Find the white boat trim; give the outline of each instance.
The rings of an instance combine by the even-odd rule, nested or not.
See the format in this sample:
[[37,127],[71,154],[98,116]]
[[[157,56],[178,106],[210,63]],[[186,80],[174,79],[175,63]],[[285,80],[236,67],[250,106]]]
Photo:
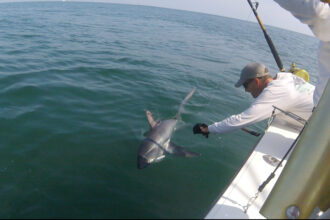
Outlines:
[[266,186],[260,194],[255,198],[257,194],[259,186],[265,181],[274,170],[276,166],[282,159],[297,137],[302,127],[294,126],[287,121],[285,116],[283,117],[276,117],[272,122],[264,134],[255,147],[253,151],[224,192],[211,208],[205,218],[208,219],[246,219],[250,218],[257,219],[266,219],[259,212],[262,206],[270,193],[289,157],[286,158],[276,172],[275,176]]

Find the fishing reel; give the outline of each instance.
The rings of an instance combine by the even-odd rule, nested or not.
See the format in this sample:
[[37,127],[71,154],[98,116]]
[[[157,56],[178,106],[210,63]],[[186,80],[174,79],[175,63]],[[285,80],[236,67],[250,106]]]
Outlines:
[[305,69],[301,69],[297,67],[296,68],[296,63],[294,62],[292,62],[291,67],[288,72],[290,72],[295,75],[303,79],[307,82],[309,82],[309,74]]

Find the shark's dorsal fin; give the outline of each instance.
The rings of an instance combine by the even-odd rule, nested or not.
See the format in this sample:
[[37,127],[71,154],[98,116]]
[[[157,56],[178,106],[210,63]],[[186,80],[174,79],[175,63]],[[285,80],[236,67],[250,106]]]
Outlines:
[[151,127],[151,128],[156,127],[154,126],[158,123],[153,119],[151,112],[148,110],[146,110],[146,115],[149,123]]

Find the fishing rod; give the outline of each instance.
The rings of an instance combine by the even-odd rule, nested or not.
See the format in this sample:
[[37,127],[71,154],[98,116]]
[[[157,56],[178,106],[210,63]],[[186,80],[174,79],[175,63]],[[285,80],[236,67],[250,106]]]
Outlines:
[[242,128],[240,129],[252,135],[258,137],[256,136],[260,136],[260,133],[246,129],[247,128]]
[[256,11],[259,4],[257,1],[256,5],[256,9],[253,5],[251,1],[252,0],[247,0],[258,22],[263,32],[267,42],[274,57],[278,67],[282,73],[283,72],[285,71],[285,68],[284,68],[281,60],[271,39],[267,33],[265,28],[263,24]]

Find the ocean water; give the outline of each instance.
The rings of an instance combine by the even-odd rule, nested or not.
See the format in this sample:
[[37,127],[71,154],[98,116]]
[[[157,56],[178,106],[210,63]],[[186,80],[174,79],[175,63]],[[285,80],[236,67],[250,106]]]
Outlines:
[[[98,3],[46,2],[27,3],[0,3],[0,214],[0,218],[203,218],[217,197],[225,188],[249,154],[259,139],[241,131],[218,135],[212,135],[207,139],[192,133],[193,124],[200,122],[210,124],[242,111],[254,100],[240,88],[234,87],[241,70],[247,63],[256,61],[264,63],[275,76],[277,67],[259,27],[256,23],[217,16],[151,7]],[[137,151],[149,128],[144,111],[148,108],[158,120],[174,117],[183,98],[194,86],[197,90],[186,106],[177,129],[172,138],[173,142],[187,149],[202,154],[197,158],[181,158],[169,156],[162,161],[142,170],[137,170]],[[309,71],[313,84],[317,73],[317,54],[318,40],[313,37],[267,26],[267,30],[275,45],[286,68],[293,62]],[[248,128],[262,133],[266,126],[266,120]]]

